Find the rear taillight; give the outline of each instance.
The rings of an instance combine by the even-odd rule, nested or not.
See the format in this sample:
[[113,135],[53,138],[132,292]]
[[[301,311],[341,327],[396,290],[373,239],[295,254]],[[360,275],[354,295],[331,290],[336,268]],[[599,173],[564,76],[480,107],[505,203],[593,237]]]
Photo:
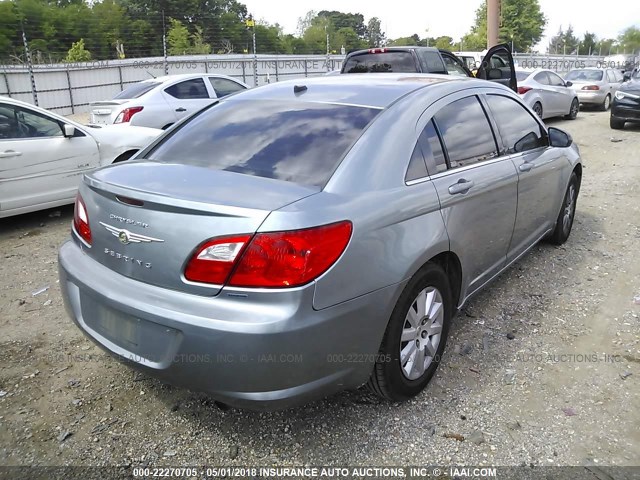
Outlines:
[[523,95],[532,90],[532,87],[523,86],[519,86],[521,87],[518,87],[518,94]]
[[241,235],[243,236],[223,237],[208,241],[199,247],[188,263],[184,275],[187,280],[194,282],[216,284],[225,284],[237,258],[251,238],[251,235]]
[[[248,236],[227,237],[212,240],[202,245],[191,258],[185,270],[185,276],[187,280],[205,283],[222,284],[226,283],[236,287],[285,288],[303,285],[317,278],[329,269],[344,252],[352,233],[352,224],[348,220],[328,225],[300,230],[279,232],[259,233],[252,237]],[[216,258],[218,247],[222,258]]]
[[76,198],[74,213],[74,218],[73,222],[74,228],[77,233],[87,244],[91,245],[92,237],[86,206],[79,193]]
[[122,111],[118,115],[113,123],[125,123],[130,122],[131,118],[137,113],[138,113],[145,107],[139,106],[137,107],[132,107],[126,108]]
[[582,87],[582,90],[595,91],[596,91],[600,90],[599,86],[595,85],[588,85]]

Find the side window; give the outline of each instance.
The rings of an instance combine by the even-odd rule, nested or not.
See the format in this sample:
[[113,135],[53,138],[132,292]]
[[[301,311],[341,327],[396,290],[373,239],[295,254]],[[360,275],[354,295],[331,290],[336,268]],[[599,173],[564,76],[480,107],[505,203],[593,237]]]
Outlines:
[[15,107],[10,105],[0,105],[0,139],[36,138],[62,136],[63,134],[62,128],[59,122],[47,116],[31,110],[19,107]]
[[614,72],[616,79],[617,82],[622,82],[624,81],[624,77],[622,73],[618,70],[614,70]]
[[490,94],[486,98],[498,126],[502,138],[505,145],[507,154],[517,153],[541,147],[547,145],[546,137],[540,125],[530,113],[520,104],[516,101],[506,96]]
[[439,173],[447,170],[447,164],[442,145],[434,124],[433,120],[431,120],[424,129],[419,138],[419,142],[429,169],[431,171],[435,163],[435,173]]
[[498,155],[496,142],[490,125],[479,99],[475,96],[471,96],[453,102],[438,112],[435,116],[435,123],[442,136],[451,168],[462,167],[493,158]]
[[442,57],[447,70],[448,74],[453,75],[467,77],[467,73],[461,65],[453,58],[443,53]]
[[441,56],[437,51],[422,49],[417,49],[416,51],[422,63],[424,72],[435,73],[447,73],[446,69]]
[[607,78],[609,83],[616,83],[617,81],[614,74],[612,70],[607,70]]
[[210,98],[204,82],[203,78],[195,78],[178,83],[166,88],[165,92],[175,98],[182,99],[203,99]]
[[565,84],[564,80],[559,76],[554,73],[547,72],[550,82],[551,86],[564,86]]
[[539,83],[545,85],[550,85],[550,82],[546,72],[540,72],[534,76],[534,80]]
[[407,171],[405,177],[405,182],[408,182],[426,177],[428,175],[425,163],[423,154],[419,143],[417,143],[412,154]]
[[245,90],[245,87],[233,81],[227,79],[214,77],[208,77],[209,80],[218,98],[221,98],[227,95],[234,93],[238,91]]

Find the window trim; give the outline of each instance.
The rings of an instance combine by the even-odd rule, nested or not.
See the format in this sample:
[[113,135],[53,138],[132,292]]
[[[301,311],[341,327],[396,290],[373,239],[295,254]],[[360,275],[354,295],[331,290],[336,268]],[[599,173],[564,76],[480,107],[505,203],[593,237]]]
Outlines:
[[[162,88],[162,92],[170,97],[175,100],[182,101],[204,100],[208,99],[210,100],[214,100],[218,97],[216,93],[216,98],[212,98],[207,83],[211,84],[211,82],[205,82],[204,77],[200,76],[186,79],[182,79],[173,83]],[[176,97],[167,91],[169,89],[183,83],[189,82],[196,80],[202,80],[204,88],[207,94],[206,98],[202,97],[192,98],[182,98]],[[215,90],[211,87],[214,93],[215,95]]]

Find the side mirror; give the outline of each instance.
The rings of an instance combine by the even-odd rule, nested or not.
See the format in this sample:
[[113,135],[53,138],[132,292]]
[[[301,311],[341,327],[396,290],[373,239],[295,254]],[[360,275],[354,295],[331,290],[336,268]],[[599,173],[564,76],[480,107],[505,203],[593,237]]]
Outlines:
[[73,137],[75,134],[75,127],[72,125],[68,124],[64,124],[63,129],[63,133],[64,137],[69,138]]
[[488,79],[491,80],[497,80],[502,79],[502,72],[500,69],[496,68],[492,68],[488,70],[487,75]]
[[631,78],[631,74],[629,73],[625,73],[623,76],[623,81],[625,82],[630,80]]
[[551,126],[548,130],[549,142],[550,146],[555,147],[562,148],[566,148],[570,146],[573,142],[572,137],[566,132],[560,129]]
[[566,87],[570,87],[573,86],[573,82],[569,81],[566,81],[565,84]]

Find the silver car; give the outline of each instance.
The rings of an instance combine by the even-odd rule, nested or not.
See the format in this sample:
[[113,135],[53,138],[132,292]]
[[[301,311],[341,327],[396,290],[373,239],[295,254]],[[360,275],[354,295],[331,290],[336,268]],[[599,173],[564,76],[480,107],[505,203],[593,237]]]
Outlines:
[[566,75],[565,80],[572,82],[572,88],[577,94],[581,104],[586,105],[596,106],[605,111],[609,110],[613,97],[620,86],[624,81],[622,73],[618,70],[610,68],[586,68],[572,70]]
[[117,124],[141,126],[165,129],[182,119],[211,104],[227,95],[247,89],[247,85],[233,78],[224,75],[210,74],[183,74],[179,75],[171,75],[149,79],[130,85],[111,100],[90,102],[90,123],[100,125]]
[[283,408],[364,384],[383,397],[397,402],[417,395],[431,379],[441,359],[452,318],[465,302],[545,236],[558,245],[566,241],[571,231],[582,174],[580,155],[570,136],[557,128],[546,128],[513,91],[497,83],[448,75],[376,74],[308,78],[272,84],[228,98],[175,126],[131,161],[86,175],[78,196],[71,237],[59,250],[60,283],[68,313],[81,330],[101,347],[132,366],[173,384],[207,392],[222,403],[251,408]]
[[580,105],[577,94],[571,87],[572,83],[564,80],[552,70],[537,69],[532,71],[516,70],[516,76],[518,84],[518,92],[526,104],[542,119],[561,116],[572,120],[577,117]]

